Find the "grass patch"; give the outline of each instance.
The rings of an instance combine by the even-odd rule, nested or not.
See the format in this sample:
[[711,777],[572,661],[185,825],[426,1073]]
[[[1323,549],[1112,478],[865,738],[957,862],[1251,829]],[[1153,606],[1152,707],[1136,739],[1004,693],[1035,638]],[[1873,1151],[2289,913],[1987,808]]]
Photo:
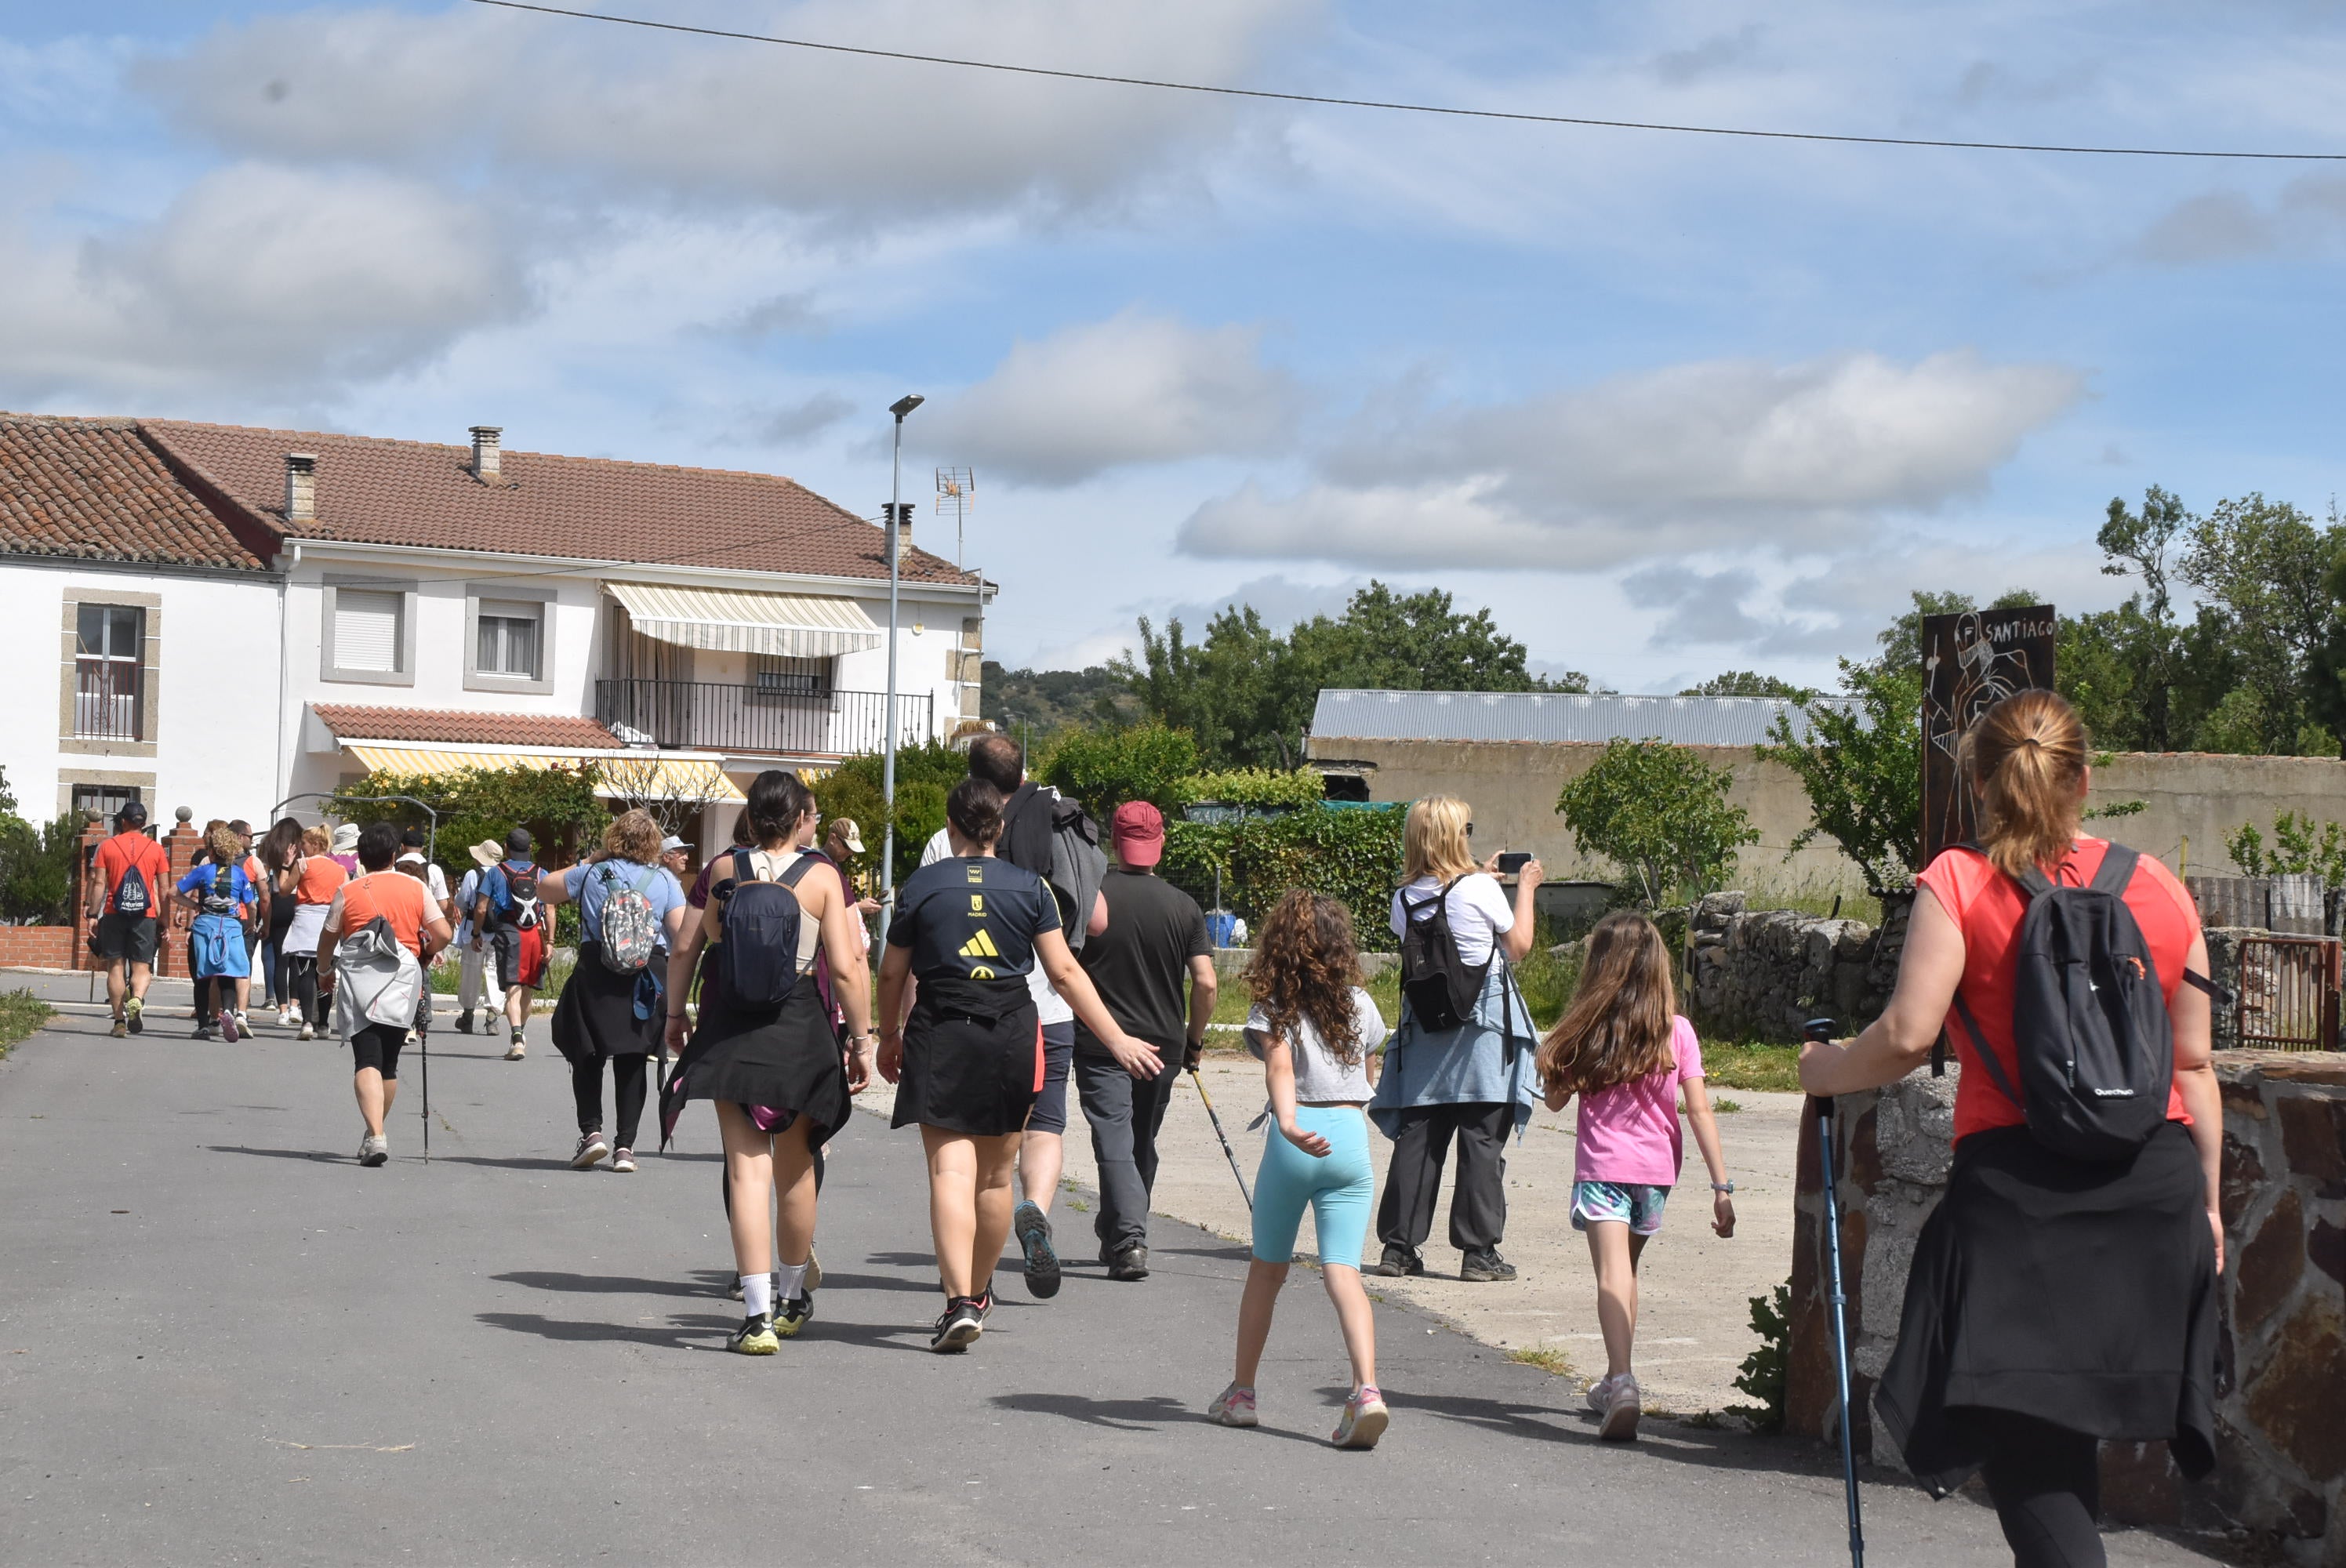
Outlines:
[[0,1056],[5,1056],[10,1048],[44,1026],[56,1015],[55,1009],[26,988],[0,993]]
[[1562,1377],[1576,1376],[1575,1368],[1566,1352],[1556,1347],[1542,1345],[1509,1349],[1505,1359],[1519,1363],[1537,1367],[1552,1375]]
[[1739,1114],[1744,1108],[1741,1103],[1730,1097],[1722,1096],[1712,1101],[1712,1107],[1715,1112],[1720,1114]]
[[[1702,1048],[1703,1064],[1709,1087],[1765,1092],[1798,1092],[1799,1046],[1756,1044],[1730,1044],[1705,1042]],[[1714,1101],[1715,1108],[1725,1108],[1722,1104]]]

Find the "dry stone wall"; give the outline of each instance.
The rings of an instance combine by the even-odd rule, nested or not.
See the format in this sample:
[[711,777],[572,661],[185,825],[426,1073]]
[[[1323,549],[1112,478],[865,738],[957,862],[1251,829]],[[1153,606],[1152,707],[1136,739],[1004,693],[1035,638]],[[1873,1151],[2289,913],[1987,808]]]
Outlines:
[[1685,911],[1669,911],[1684,932],[1691,974],[1689,1018],[1707,1037],[1796,1043],[1808,1019],[1830,1016],[1851,1033],[1881,1013],[1892,987],[1911,909],[1911,897],[1890,900],[1882,929],[1851,919],[1825,919],[1783,910],[1749,911],[1742,892],[1712,894]]

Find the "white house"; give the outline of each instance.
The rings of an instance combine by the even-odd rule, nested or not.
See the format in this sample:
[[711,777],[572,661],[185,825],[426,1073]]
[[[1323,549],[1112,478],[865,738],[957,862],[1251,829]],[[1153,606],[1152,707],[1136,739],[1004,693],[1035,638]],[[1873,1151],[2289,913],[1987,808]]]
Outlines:
[[[66,569],[123,583],[146,628],[84,615],[66,597],[68,677],[80,708],[62,708],[57,755],[46,756],[46,719],[10,725],[9,777],[20,795],[53,776],[64,808],[124,775],[162,806],[258,819],[275,803],[367,774],[597,758],[642,791],[704,799],[713,809],[703,834],[723,833],[742,785],[767,766],[818,767],[880,746],[886,730],[887,556],[884,531],[781,477],[503,451],[497,429],[477,426],[464,446],[162,421],[88,421],[0,417],[0,573],[54,576],[53,597],[66,593]],[[976,714],[983,610],[993,588],[904,538],[900,556],[897,730],[904,742],[946,737]],[[81,766],[91,716],[113,723],[104,701],[141,718],[143,756],[105,752],[106,768]],[[134,698],[102,693],[116,636],[144,639]],[[187,599],[190,641],[162,597]],[[164,656],[187,647],[188,686]]]

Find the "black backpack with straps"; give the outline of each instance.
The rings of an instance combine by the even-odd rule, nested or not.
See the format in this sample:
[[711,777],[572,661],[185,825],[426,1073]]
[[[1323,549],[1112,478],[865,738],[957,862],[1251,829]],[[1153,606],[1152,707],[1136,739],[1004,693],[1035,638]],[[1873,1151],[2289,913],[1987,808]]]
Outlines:
[[1987,1043],[1960,988],[1953,1005],[1975,1048],[1983,1069],[1998,1092],[2022,1110],[2033,1137],[2050,1151],[2081,1161],[2107,1162],[2130,1157],[2166,1121],[2174,1069],[2173,1027],[2148,942],[2123,897],[2140,860],[2137,851],[2113,842],[2089,884],[2075,886],[2050,881],[2033,866],[2018,880],[2029,901],[2013,954],[2017,969],[2012,1028],[2020,1083],[2013,1084]]
[[798,951],[804,911],[792,890],[821,857],[803,851],[776,881],[758,880],[747,848],[732,850],[732,881],[716,891],[721,903],[719,958],[726,991],[736,1004],[758,1008],[779,1007],[791,993],[799,978]]
[[1472,967],[1464,962],[1447,919],[1447,898],[1461,878],[1454,878],[1422,901],[1413,900],[1405,890],[1400,894],[1404,925],[1401,949],[1402,990],[1421,1029],[1436,1033],[1455,1030],[1471,1018],[1484,988],[1491,960]]

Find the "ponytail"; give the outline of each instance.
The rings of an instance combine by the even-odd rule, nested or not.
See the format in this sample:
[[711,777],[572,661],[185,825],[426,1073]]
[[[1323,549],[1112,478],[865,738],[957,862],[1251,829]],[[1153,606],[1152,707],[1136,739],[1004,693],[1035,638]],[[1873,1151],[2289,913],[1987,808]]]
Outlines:
[[2035,689],[2016,693],[1996,703],[1966,734],[1961,746],[1964,769],[1980,794],[1980,840],[1991,861],[2015,879],[2030,869],[2058,864],[2069,852],[2079,830],[2086,753],[2086,732],[2073,707],[2054,691]]

